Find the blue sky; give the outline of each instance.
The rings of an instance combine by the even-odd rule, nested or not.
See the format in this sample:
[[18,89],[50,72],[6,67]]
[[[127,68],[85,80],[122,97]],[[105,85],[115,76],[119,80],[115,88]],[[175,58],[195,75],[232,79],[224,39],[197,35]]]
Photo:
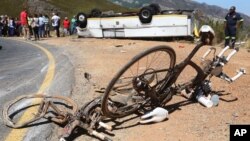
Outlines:
[[215,5],[219,6],[223,8],[229,9],[232,6],[236,6],[236,11],[243,13],[249,16],[250,16],[250,0],[195,0],[195,1],[203,3],[204,2],[210,5]]

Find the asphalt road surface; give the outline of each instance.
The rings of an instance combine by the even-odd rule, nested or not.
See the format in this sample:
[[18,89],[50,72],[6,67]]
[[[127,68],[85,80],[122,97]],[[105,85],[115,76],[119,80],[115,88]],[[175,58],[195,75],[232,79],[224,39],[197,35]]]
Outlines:
[[[39,44],[39,42],[28,42],[18,41],[15,37],[15,40],[12,39],[0,38],[0,45],[4,47],[0,51],[0,111],[2,111],[4,104],[9,101],[21,95],[34,94],[38,92],[41,87],[45,82],[43,81],[48,74],[51,63],[54,63],[55,67],[53,74],[49,76],[53,79],[48,84],[48,86],[43,92],[50,95],[62,95],[69,96],[71,91],[72,86],[74,82],[73,73],[73,68],[74,69],[67,56],[67,52],[62,49],[42,44]],[[27,128],[22,132],[17,130],[19,136],[12,136],[11,134],[15,133],[12,129],[5,126],[3,122],[2,116],[2,112],[0,112],[0,141],[13,140],[26,140],[28,141],[33,140],[40,141],[49,140],[50,135],[52,131],[54,125],[53,123],[43,122],[34,126]],[[51,54],[53,59],[49,58],[47,54]],[[44,52],[45,49],[48,53]]]

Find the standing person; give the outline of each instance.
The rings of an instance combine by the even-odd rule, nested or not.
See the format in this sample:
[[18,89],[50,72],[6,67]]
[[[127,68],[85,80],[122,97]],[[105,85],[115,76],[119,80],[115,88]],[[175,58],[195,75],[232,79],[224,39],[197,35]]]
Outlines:
[[28,25],[28,21],[27,17],[28,19],[28,14],[26,8],[24,8],[22,12],[20,14],[20,18],[23,34],[24,35],[23,38],[26,39],[30,39],[30,37]]
[[234,48],[236,39],[236,34],[237,30],[241,25],[244,20],[242,18],[239,13],[236,12],[236,8],[237,7],[234,6],[230,7],[229,12],[226,16],[225,19],[225,47],[229,46],[230,40],[231,39],[232,44],[231,48]]
[[70,35],[70,22],[66,16],[63,22],[64,30],[64,37],[66,35]]
[[72,20],[71,18],[71,28],[70,33],[71,35],[76,33],[76,24],[77,26],[76,21],[76,16],[73,16]]
[[2,33],[3,36],[7,36],[8,34],[8,17],[6,16],[5,15],[2,21],[3,26]]
[[43,38],[44,37],[45,27],[44,22],[44,18],[42,14],[39,14],[39,34],[40,38]]
[[34,35],[33,30],[31,25],[33,20],[33,19],[32,15],[28,15],[28,25],[29,33],[30,37]]
[[21,23],[19,19],[16,17],[15,20],[15,26],[16,26],[15,30],[15,34],[16,36],[20,36],[20,31],[21,33],[20,28],[21,30],[20,26],[21,28]]
[[0,38],[2,35],[3,26],[2,19],[2,15],[0,18]]
[[35,41],[38,40],[39,40],[39,19],[37,14],[34,14],[34,16],[32,20],[31,27],[32,27],[35,40]]
[[14,18],[10,17],[9,19],[8,26],[8,34],[10,37],[14,36],[15,30],[16,26],[15,28],[15,23]]
[[48,15],[45,15],[44,19],[45,33],[45,37],[50,37],[50,28],[49,19]]
[[59,32],[60,25],[60,18],[57,13],[53,13],[52,20],[52,25],[54,29],[55,31],[56,29],[56,33],[57,37],[60,37],[60,30]]

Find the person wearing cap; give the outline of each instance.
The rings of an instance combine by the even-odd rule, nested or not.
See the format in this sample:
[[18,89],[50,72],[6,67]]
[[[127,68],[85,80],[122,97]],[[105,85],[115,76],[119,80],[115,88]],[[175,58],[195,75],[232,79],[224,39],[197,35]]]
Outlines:
[[64,32],[64,36],[67,35],[69,35],[70,31],[70,22],[67,17],[65,17],[63,22]]
[[236,39],[236,33],[237,29],[241,26],[242,22],[244,21],[240,14],[236,12],[236,8],[237,7],[234,6],[230,7],[229,12],[226,16],[225,19],[225,47],[229,46],[230,42],[230,39],[232,44],[231,48],[234,48]]

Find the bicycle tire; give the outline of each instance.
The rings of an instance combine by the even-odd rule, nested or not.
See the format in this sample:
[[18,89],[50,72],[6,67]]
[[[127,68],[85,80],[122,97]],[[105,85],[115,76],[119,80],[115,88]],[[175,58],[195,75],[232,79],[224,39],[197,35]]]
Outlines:
[[[41,106],[44,101],[49,102],[46,100],[51,99],[50,103],[51,102],[54,102],[54,100],[58,101],[64,101],[64,107],[65,107],[71,111],[70,113],[73,114],[76,112],[77,112],[78,108],[77,104],[74,101],[67,97],[63,96],[52,96],[40,94],[32,94],[30,95],[24,95],[20,96],[15,99],[8,102],[4,105],[2,113],[3,115],[3,122],[4,122],[6,126],[13,128],[20,128],[33,124],[33,122],[34,122],[44,117],[46,117],[45,114],[47,114],[44,110],[45,105],[42,106],[42,111],[39,111],[39,108],[36,106]],[[17,122],[12,120],[13,116],[15,116],[19,112],[23,111],[23,113],[30,108],[33,108],[36,107],[37,111],[36,115],[33,115],[27,119],[25,120],[27,121]],[[28,104],[21,108],[16,111],[12,111],[10,114],[9,112],[14,105],[19,104],[25,100],[28,100],[27,99],[34,100],[29,102],[31,103],[29,104]],[[53,121],[59,123],[63,120],[61,120],[54,117],[50,117],[51,121]],[[70,108],[68,107],[72,107],[72,109]],[[58,110],[62,111],[61,109]],[[57,107],[56,107],[57,109],[59,108]]]
[[[124,112],[112,112],[109,108],[109,102],[110,98],[109,97],[111,94],[112,89],[114,89],[116,83],[120,80],[130,78],[128,77],[121,78],[130,68],[131,67],[137,63],[139,63],[141,59],[148,56],[161,51],[165,53],[169,58],[169,65],[167,69],[171,69],[174,68],[176,61],[176,56],[175,52],[171,47],[167,46],[156,46],[158,47],[151,48],[137,55],[132,59],[123,67],[118,72],[113,78],[110,82],[106,89],[106,90],[102,99],[102,103],[101,106],[103,114],[108,117],[113,118],[118,118],[126,116],[131,114],[140,109],[140,106],[132,107],[133,108],[129,110]],[[167,79],[166,78],[169,73],[169,71],[166,71],[166,74],[163,74],[163,79]],[[146,73],[147,69],[148,71],[150,66],[146,67]],[[155,75],[155,72],[152,72],[152,75]],[[131,90],[131,94],[132,92],[134,90]],[[138,73],[138,69],[137,67],[137,71]],[[132,82],[128,82],[131,83],[132,85]],[[157,84],[159,82],[158,80]],[[132,89],[134,89],[133,86]],[[157,58],[159,57],[158,55]]]

